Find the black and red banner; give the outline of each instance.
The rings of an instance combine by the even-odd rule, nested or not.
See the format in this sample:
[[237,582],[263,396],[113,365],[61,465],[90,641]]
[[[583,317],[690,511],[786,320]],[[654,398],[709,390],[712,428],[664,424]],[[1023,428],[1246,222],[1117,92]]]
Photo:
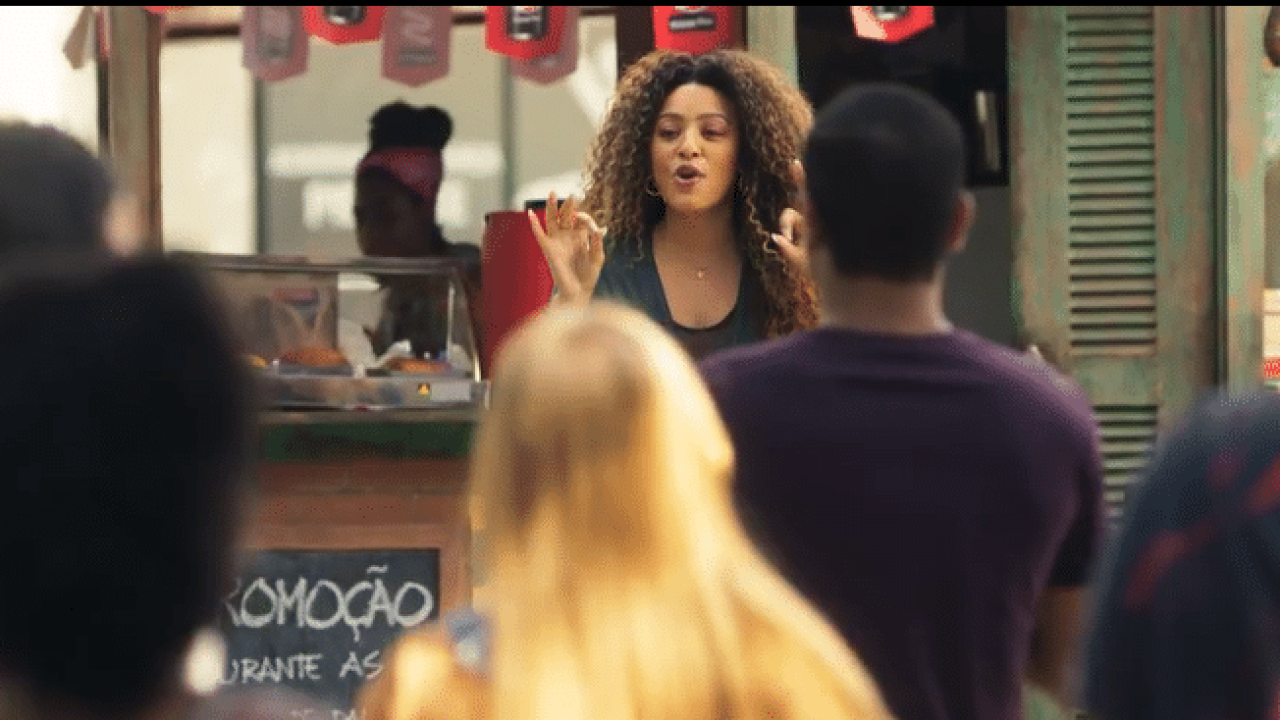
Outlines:
[[386,6],[304,6],[305,26],[309,34],[337,45],[378,40],[381,35]]
[[850,6],[855,32],[858,37],[890,43],[900,42],[916,35],[934,25],[934,6]]
[[517,60],[531,60],[552,55],[558,52],[564,38],[568,7],[564,6],[485,6],[485,41],[487,49]]
[[510,68],[514,76],[542,84],[548,84],[558,81],[571,74],[576,70],[580,51],[578,32],[578,8],[574,6],[565,7],[566,13],[564,25],[564,33],[558,50],[553,54],[529,60],[512,60]]
[[655,48],[672,50],[698,54],[733,46],[735,31],[732,6],[653,6],[653,28]]

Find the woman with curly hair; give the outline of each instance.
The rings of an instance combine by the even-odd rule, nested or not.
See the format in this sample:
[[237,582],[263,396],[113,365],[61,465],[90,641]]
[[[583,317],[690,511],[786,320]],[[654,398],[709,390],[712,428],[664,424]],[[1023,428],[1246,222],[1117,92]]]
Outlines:
[[742,51],[726,50],[697,55],[657,50],[636,61],[624,74],[590,154],[583,202],[548,197],[545,228],[531,211],[530,220],[557,287],[555,302],[575,303],[610,296],[638,307],[669,330],[696,359],[714,350],[812,327],[817,319],[815,295],[791,233],[799,215],[789,207],[798,188],[796,161],[812,119],[812,108],[801,92],[776,69]]
[[779,574],[750,542],[735,513],[730,495],[735,452],[696,366],[672,337],[638,309],[605,301],[547,308],[517,330],[498,352],[492,404],[479,428],[470,473],[473,508],[491,558],[488,600],[475,609],[453,609],[436,625],[409,633],[391,648],[382,672],[363,692],[359,704],[363,720],[749,720],[891,720],[875,682],[832,626]]

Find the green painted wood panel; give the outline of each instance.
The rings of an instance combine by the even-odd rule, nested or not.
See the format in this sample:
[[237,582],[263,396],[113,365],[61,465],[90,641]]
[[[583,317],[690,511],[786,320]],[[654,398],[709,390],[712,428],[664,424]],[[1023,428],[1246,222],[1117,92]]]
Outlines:
[[1264,6],[1216,6],[1222,49],[1219,67],[1221,75],[1218,153],[1221,159],[1219,253],[1218,293],[1220,308],[1220,372],[1225,384],[1235,392],[1256,388],[1262,379],[1262,332],[1263,292],[1266,262],[1266,214],[1273,210],[1264,204],[1267,167],[1266,105],[1268,85],[1276,81],[1276,73],[1265,56],[1262,34],[1268,9]]
[[1021,330],[1081,383],[1093,402],[1102,438],[1108,498],[1117,513],[1123,505],[1127,486],[1144,462],[1160,427],[1177,420],[1214,379],[1216,344],[1213,316],[1215,205],[1213,24],[1209,7],[1028,7],[1010,7],[1010,84],[1015,305]]
[[261,431],[260,460],[274,462],[309,462],[363,459],[388,459],[393,460],[465,458],[469,455],[475,427],[474,422],[460,421],[379,422],[326,422],[319,420],[313,423],[293,424],[265,424]]

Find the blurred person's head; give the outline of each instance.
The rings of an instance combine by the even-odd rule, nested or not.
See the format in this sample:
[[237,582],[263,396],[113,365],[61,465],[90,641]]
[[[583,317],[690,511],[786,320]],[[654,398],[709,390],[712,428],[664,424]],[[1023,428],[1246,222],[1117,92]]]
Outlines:
[[875,83],[851,86],[819,110],[803,153],[807,200],[804,214],[809,226],[815,281],[831,283],[847,278],[869,278],[898,284],[938,281],[946,256],[963,248],[973,214],[973,198],[965,189],[966,166],[963,130],[946,109],[930,97],[907,86]]
[[182,687],[183,658],[199,627],[211,624],[233,576],[234,548],[247,499],[252,399],[249,381],[223,318],[220,301],[197,271],[164,259],[108,260],[86,255],[74,263],[9,263],[0,279],[0,408],[0,455],[3,459],[3,500],[0,504],[0,569],[10,580],[0,596],[0,685],[20,687],[39,715],[72,714],[85,717],[137,717]]
[[442,151],[453,132],[452,119],[446,111],[436,106],[415,107],[400,101],[381,106],[370,119],[369,150],[357,167],[356,176],[355,216],[358,244],[364,255],[378,257],[431,257],[446,255],[445,241],[436,220],[437,198],[444,174]]
[[[488,556],[494,644],[490,673],[480,686],[455,668],[440,675],[429,662],[430,650],[410,639],[401,647],[368,707],[376,720],[476,716],[491,707],[493,717],[627,718],[888,717],[873,683],[833,629],[759,557],[740,526],[730,500],[733,450],[712,400],[687,354],[655,323],[634,309],[598,302],[587,307],[549,308],[517,331],[498,354],[492,404],[481,425],[471,461],[474,510]],[[447,692],[451,703],[436,702]]]
[[2,121],[0,125],[0,258],[35,252],[56,252],[99,251],[107,248],[106,227],[113,198],[114,183],[108,167],[75,138],[53,127],[33,125],[22,121]]
[[1280,398],[1270,394],[1238,398],[1221,395],[1197,407],[1185,422],[1163,439],[1126,505],[1122,527],[1100,579],[1099,596],[1088,655],[1087,712],[1100,720],[1261,720],[1275,717],[1280,688]]

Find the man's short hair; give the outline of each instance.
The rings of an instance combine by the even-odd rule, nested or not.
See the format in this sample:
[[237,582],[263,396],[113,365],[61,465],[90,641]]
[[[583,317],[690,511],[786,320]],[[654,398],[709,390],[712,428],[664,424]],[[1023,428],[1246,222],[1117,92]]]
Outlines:
[[0,268],[0,408],[0,566],[8,579],[0,596],[0,667],[40,695],[71,700],[102,715],[123,716],[147,706],[180,669],[182,656],[196,629],[212,621],[231,579],[237,529],[246,497],[253,409],[251,387],[218,301],[202,275],[169,259],[111,260],[96,255],[56,268],[48,258]]
[[821,109],[807,141],[803,159],[811,208],[838,271],[847,276],[868,276],[897,281],[930,279],[947,254],[948,232],[964,189],[966,165],[962,128],[944,107],[923,93],[902,85],[874,83],[849,87]]
[[51,126],[38,126],[19,121],[0,121],[0,257],[19,251],[23,252],[52,250],[58,252],[106,249],[104,223],[114,189],[114,182],[108,167],[75,138]]

